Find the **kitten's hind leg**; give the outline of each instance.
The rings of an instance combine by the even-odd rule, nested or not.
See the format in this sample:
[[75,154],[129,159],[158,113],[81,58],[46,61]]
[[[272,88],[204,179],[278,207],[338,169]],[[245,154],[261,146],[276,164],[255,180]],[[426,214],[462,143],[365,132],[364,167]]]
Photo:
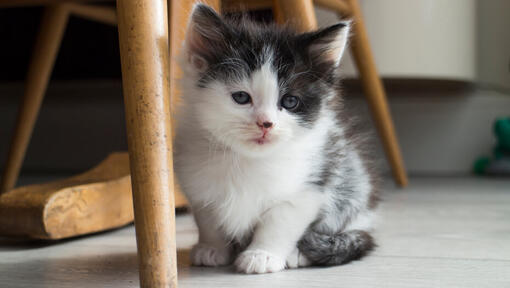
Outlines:
[[344,231],[334,234],[324,234],[308,230],[298,244],[299,250],[314,264],[327,266],[343,264],[362,257],[374,248],[375,244],[373,238],[368,232],[360,230],[352,230],[348,231]]

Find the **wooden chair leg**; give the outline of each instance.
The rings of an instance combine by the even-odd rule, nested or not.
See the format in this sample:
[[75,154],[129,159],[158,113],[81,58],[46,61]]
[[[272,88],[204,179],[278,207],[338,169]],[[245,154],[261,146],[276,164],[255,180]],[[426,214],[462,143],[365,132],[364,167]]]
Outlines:
[[390,163],[395,180],[400,186],[404,187],[408,184],[408,180],[391,116],[382,82],[376,69],[365,27],[363,21],[359,4],[357,0],[347,0],[350,7],[351,16],[354,22],[351,40],[351,51],[358,69],[365,95],[368,101],[370,109],[379,133],[381,137],[387,157]]
[[39,32],[35,44],[27,75],[25,91],[19,109],[14,132],[11,142],[0,186],[0,194],[9,191],[15,186],[21,167],[44,96],[67,23],[69,13],[65,5],[61,4],[46,7],[42,20]]
[[295,0],[291,1],[287,0],[273,0],[273,10],[277,23],[282,24],[288,22],[300,32],[306,32],[314,30],[318,28],[313,4],[313,0]]
[[128,143],[131,171],[136,233],[141,287],[176,287],[177,281],[175,231],[175,220],[173,184],[172,143],[171,134],[169,80],[169,52],[167,0],[118,0],[117,6],[123,85]]

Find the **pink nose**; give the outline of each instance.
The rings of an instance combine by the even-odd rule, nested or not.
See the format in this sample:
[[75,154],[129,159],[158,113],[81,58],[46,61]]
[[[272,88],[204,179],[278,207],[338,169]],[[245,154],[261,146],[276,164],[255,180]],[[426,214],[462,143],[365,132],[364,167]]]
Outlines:
[[271,127],[272,129],[273,123],[268,121],[263,121],[265,122],[257,122],[257,126],[259,127],[263,130],[269,130]]

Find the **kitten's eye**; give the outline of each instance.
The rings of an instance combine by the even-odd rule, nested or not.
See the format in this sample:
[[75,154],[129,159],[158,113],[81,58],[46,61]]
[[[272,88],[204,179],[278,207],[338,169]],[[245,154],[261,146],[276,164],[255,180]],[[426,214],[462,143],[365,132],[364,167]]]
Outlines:
[[282,97],[281,102],[281,106],[286,109],[289,110],[295,109],[298,106],[299,102],[299,98],[298,98],[295,96],[290,95],[286,95]]
[[236,92],[232,93],[232,97],[235,102],[241,105],[243,105],[247,104],[251,102],[251,98],[249,94],[247,92],[241,91]]

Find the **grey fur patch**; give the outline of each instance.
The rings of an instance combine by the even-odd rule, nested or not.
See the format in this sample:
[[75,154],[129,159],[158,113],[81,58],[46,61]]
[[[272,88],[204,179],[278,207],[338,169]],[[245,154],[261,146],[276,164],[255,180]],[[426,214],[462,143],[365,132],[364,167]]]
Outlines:
[[362,257],[372,250],[375,246],[374,240],[368,232],[359,230],[351,230],[337,233],[332,235],[320,233],[308,230],[298,243],[299,250],[314,264],[327,266],[344,264]]

